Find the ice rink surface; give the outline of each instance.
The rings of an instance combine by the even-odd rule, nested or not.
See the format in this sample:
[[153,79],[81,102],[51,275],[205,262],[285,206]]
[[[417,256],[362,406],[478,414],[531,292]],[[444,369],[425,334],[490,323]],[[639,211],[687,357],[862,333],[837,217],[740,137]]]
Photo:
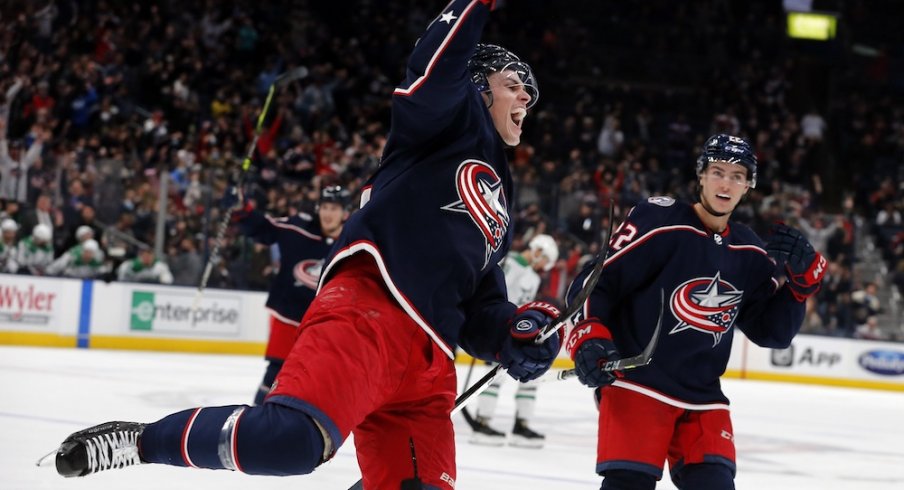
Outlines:
[[[35,467],[35,460],[55,448],[69,433],[98,423],[114,420],[149,422],[175,411],[202,405],[224,405],[250,402],[264,369],[264,360],[247,356],[199,355],[69,349],[50,349],[0,346],[0,489],[192,489],[345,489],[360,478],[350,440],[331,461],[311,475],[298,477],[255,477],[224,471],[197,470],[151,465],[110,471],[79,479],[63,479],[50,467]],[[833,489],[879,490],[904,489],[904,393],[887,392],[748,381],[726,380],[723,387],[732,401],[738,460],[737,488],[782,490]],[[454,417],[457,433],[458,489],[599,489],[600,479],[594,474],[596,413],[590,391],[573,380],[545,384],[540,388],[535,429],[548,435],[544,449],[490,448],[468,444],[470,430],[459,414]],[[514,381],[504,385],[494,426],[510,429],[514,413]],[[667,479],[659,483],[658,489],[675,489]],[[460,385],[467,366],[459,366]],[[477,379],[485,368],[478,367],[472,379]]]

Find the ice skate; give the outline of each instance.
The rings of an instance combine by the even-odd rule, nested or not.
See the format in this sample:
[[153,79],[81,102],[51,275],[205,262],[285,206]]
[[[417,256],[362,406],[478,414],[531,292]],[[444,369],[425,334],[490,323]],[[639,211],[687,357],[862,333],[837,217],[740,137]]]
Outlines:
[[509,443],[511,446],[528,448],[541,448],[545,442],[545,435],[536,432],[529,428],[525,422],[521,419],[517,419],[514,426]]
[[475,427],[470,440],[470,442],[474,444],[494,446],[501,446],[505,444],[506,436],[505,434],[490,427],[486,418],[477,416]]
[[64,477],[79,477],[105,470],[141,464],[137,442],[146,424],[127,422],[108,422],[72,434],[64,440],[57,452],[55,460],[57,472]]

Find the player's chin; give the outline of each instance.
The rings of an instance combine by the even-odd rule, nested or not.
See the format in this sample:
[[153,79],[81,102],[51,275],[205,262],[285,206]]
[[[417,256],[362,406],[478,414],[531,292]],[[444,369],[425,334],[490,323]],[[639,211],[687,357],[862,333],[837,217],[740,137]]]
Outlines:
[[509,146],[516,146],[520,144],[521,136],[521,132],[519,128],[517,131],[509,131],[505,134],[501,135],[504,142]]

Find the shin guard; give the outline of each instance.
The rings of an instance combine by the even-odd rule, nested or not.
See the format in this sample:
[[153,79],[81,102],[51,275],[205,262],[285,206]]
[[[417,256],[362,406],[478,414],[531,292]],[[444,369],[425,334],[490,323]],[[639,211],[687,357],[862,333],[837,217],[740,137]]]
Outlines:
[[299,411],[280,405],[266,403],[252,408],[244,405],[199,408],[176,413],[147,426],[139,442],[141,457],[146,462],[214,469],[229,469],[251,474],[286,476],[309,473],[323,461],[324,441],[321,431],[310,417]]

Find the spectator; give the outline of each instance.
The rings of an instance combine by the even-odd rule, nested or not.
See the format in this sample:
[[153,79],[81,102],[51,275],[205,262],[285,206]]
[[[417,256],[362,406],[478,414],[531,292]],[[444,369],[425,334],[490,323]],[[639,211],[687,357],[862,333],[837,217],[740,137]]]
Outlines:
[[869,282],[861,289],[851,293],[854,321],[858,329],[862,326],[868,323],[869,319],[881,313],[882,309],[878,294],[878,285],[873,282]]
[[204,265],[201,255],[198,253],[196,242],[192,237],[184,237],[179,241],[178,248],[173,252],[169,254],[169,260],[172,265],[174,276],[173,285],[198,286]]
[[44,142],[50,138],[48,131],[41,131],[38,138],[28,149],[24,156],[20,155],[24,144],[20,141],[7,141],[6,130],[6,121],[0,119],[0,199],[16,201],[23,204],[27,202],[28,186],[28,170],[40,156]]

